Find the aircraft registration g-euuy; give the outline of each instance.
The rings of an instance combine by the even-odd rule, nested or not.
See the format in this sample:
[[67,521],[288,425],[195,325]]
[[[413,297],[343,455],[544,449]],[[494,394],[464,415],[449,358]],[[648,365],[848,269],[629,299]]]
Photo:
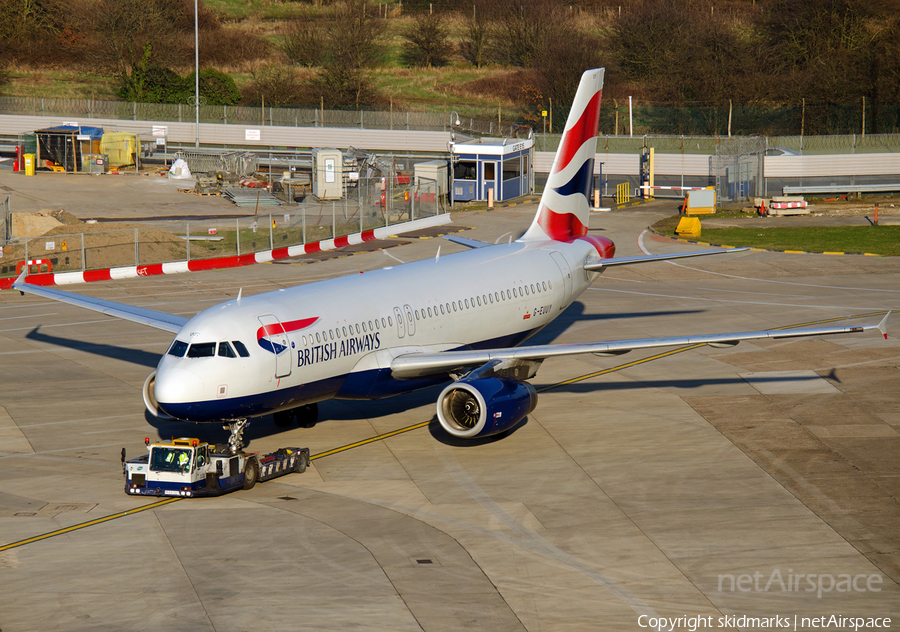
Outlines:
[[572,354],[618,355],[629,350],[699,343],[727,347],[743,340],[849,333],[878,328],[884,335],[887,317],[877,325],[810,328],[566,344],[518,346],[566,310],[606,267],[739,251],[733,249],[615,258],[615,246],[609,239],[588,234],[589,211],[588,194],[592,178],[604,69],[584,72],[536,216],[521,238],[498,246],[461,238],[450,238],[472,249],[444,257],[425,260],[227,301],[188,318],[32,285],[21,275],[12,288],[56,299],[175,333],[174,341],[144,385],[145,407],[156,417],[193,422],[225,423],[230,430],[232,450],[242,448],[242,432],[249,419],[271,414],[281,426],[295,421],[307,428],[316,422],[318,402],[331,398],[354,399],[382,398],[453,380],[437,397],[437,417],[444,430],[455,437],[470,439],[503,433],[522,421],[537,405],[536,391],[528,382],[545,359]]

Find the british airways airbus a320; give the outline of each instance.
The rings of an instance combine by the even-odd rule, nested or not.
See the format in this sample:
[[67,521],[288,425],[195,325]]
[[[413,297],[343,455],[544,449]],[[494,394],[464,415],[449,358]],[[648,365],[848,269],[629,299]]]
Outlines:
[[522,238],[498,246],[459,238],[454,240],[472,248],[465,252],[228,301],[188,318],[32,285],[22,275],[12,288],[70,303],[175,333],[175,340],[143,386],[146,408],[158,418],[227,424],[233,451],[242,448],[242,432],[249,419],[273,413],[278,424],[295,422],[307,427],[316,423],[317,402],[331,398],[352,399],[381,398],[452,380],[437,398],[439,424],[451,435],[468,439],[503,433],[520,422],[537,404],[537,395],[528,381],[547,358],[573,354],[616,355],[635,349],[699,343],[727,347],[745,339],[780,338],[857,332],[877,328],[884,334],[886,318],[877,325],[794,329],[571,344],[518,346],[569,307],[606,267],[730,252],[725,250],[616,258],[612,241],[588,234],[589,211],[588,194],[592,178],[604,69],[583,73],[538,212]]

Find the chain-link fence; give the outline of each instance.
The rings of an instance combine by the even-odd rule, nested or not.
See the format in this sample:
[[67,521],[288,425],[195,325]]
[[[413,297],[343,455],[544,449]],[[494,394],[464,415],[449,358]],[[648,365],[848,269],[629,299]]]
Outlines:
[[[532,128],[524,125],[469,117],[460,118],[449,113],[427,112],[405,112],[362,110],[328,110],[324,109],[201,105],[199,109],[200,122],[245,125],[309,127],[329,127],[390,130],[442,131],[508,137],[526,137]],[[196,117],[195,107],[187,104],[164,104],[76,99],[18,97],[0,97],[0,114],[76,118],[80,117],[139,121],[194,122]]]
[[[17,238],[13,236],[5,242],[0,257],[0,276],[14,276],[19,262],[38,259],[49,261],[54,272],[82,271],[239,255],[319,241],[432,216],[445,212],[444,203],[434,185],[382,184],[382,179],[362,179],[348,189],[344,198],[332,202],[306,201],[300,204],[287,205],[239,218],[200,220],[191,222],[159,221],[123,228]],[[8,198],[0,209],[8,208]]]

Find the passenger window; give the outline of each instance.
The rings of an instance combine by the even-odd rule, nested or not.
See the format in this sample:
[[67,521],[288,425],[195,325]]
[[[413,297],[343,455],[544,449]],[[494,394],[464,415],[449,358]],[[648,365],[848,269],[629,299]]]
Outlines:
[[546,291],[547,289],[547,283],[545,280],[543,283],[542,281],[543,290]]
[[235,358],[236,356],[235,352],[227,342],[220,342],[218,346],[218,356],[220,357]]
[[389,326],[393,327],[393,323],[392,318],[390,315],[387,319],[387,322]]
[[332,330],[330,329],[328,333],[330,339],[333,340],[334,340],[334,330]]
[[369,330],[372,331],[374,330],[373,326],[373,322],[372,321],[368,321]]
[[524,286],[525,295],[528,296],[529,294],[528,285]]
[[444,307],[442,304],[440,307],[440,311],[443,316],[444,313]]
[[232,341],[232,343],[237,352],[240,357],[249,357],[250,355],[247,349],[244,344],[240,341]]
[[481,298],[479,297],[477,297],[477,305],[480,306],[481,306]]
[[348,336],[346,327],[342,327],[343,334],[346,338],[347,334]]
[[319,343],[321,342],[320,335],[320,333],[318,332],[316,332],[316,342]]
[[[387,325],[384,317],[382,317],[381,320],[381,324],[382,328],[385,328]],[[387,319],[390,320],[390,319],[391,318]]]
[[432,317],[432,308],[430,307],[427,308],[428,316],[431,317]]
[[466,300],[464,301],[466,309],[469,309],[469,301],[468,299],[464,299]]
[[493,295],[489,294],[488,295],[488,300],[492,305],[494,301],[494,299]]
[[193,358],[213,357],[215,355],[216,347],[216,343],[193,343],[188,350],[188,357]]
[[188,348],[189,344],[182,341],[175,340],[168,351],[168,355],[171,355],[177,357],[183,357]]
[[549,289],[553,290],[552,289],[552,281],[548,281],[548,285]]
[[531,284],[531,292],[534,293],[535,293],[535,288],[534,284]]
[[367,332],[366,323],[367,322],[363,321],[362,326],[362,330],[365,334]]
[[414,311],[415,315],[415,319],[418,320],[420,319],[419,315],[419,311],[417,309]]

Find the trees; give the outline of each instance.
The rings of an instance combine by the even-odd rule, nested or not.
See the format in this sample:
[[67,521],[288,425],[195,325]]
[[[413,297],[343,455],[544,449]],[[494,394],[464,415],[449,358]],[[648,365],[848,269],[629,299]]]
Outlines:
[[384,22],[370,9],[366,0],[346,0],[335,8],[333,24],[326,31],[324,63],[313,83],[313,87],[318,90],[326,103],[331,107],[351,107],[356,108],[373,103],[377,97],[377,92],[366,77],[365,70],[377,62],[382,54],[380,38],[384,31]]
[[401,56],[405,64],[409,66],[425,67],[442,66],[446,65],[452,50],[442,16],[437,13],[422,13],[415,20],[413,24],[404,34],[406,41],[403,46]]

